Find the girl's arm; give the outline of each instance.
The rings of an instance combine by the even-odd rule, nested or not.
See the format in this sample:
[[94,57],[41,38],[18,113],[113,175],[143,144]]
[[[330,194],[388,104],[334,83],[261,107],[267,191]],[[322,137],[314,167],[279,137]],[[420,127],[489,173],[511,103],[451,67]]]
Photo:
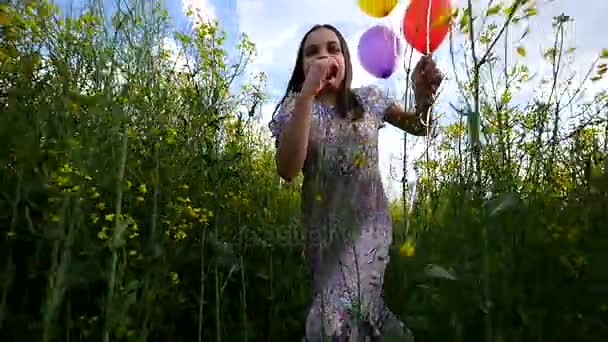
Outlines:
[[310,124],[313,102],[313,98],[298,96],[291,98],[285,99],[292,102],[287,104],[286,109],[282,114],[286,116],[285,121],[277,136],[277,148],[276,159],[278,175],[287,181],[293,180],[302,169],[307,155],[310,128]]
[[394,101],[389,105],[384,114],[385,121],[414,135],[421,136],[425,136],[431,127],[433,121],[431,108],[432,108],[434,94],[443,80],[443,76],[434,63],[431,56],[423,56],[417,64],[412,75],[412,82],[414,86],[414,91],[416,106],[416,112],[411,112],[405,111],[398,103]]
[[[424,109],[428,109],[428,106],[423,107],[417,106],[417,110],[420,114],[414,112],[406,111],[396,98],[389,95],[379,87],[375,85],[368,86],[366,95],[368,100],[372,107],[372,111],[375,112],[379,122],[379,127],[383,127],[386,122],[406,132],[416,136],[425,136],[429,128],[424,124],[427,122],[426,111],[419,110],[418,108]],[[428,121],[432,122],[430,115]]]
[[[386,110],[383,120],[394,126],[415,136],[426,136],[432,122],[432,111],[429,115],[428,120],[426,117],[426,111],[423,111],[419,116],[415,112],[405,111],[399,104],[394,104]],[[430,126],[428,127],[424,124],[426,123]]]

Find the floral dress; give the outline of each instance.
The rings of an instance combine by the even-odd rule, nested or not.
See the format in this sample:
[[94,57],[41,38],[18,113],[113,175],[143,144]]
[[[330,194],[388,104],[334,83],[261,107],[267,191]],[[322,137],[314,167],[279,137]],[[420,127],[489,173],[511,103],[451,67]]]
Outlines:
[[[303,169],[304,178],[302,189],[302,218],[306,239],[306,257],[310,269],[313,297],[306,323],[306,341],[324,341],[327,336],[332,340],[371,341],[380,341],[389,335],[398,337],[399,342],[413,340],[411,334],[386,306],[381,296],[384,274],[389,258],[389,248],[392,242],[392,221],[378,166],[378,131],[384,124],[384,112],[397,101],[387,96],[375,85],[353,90],[359,97],[363,107],[364,117],[353,122],[351,117],[339,118],[332,107],[315,102],[313,108],[307,156]],[[269,127],[278,144],[278,138],[294,107],[295,94],[287,97],[277,114],[270,123]]]

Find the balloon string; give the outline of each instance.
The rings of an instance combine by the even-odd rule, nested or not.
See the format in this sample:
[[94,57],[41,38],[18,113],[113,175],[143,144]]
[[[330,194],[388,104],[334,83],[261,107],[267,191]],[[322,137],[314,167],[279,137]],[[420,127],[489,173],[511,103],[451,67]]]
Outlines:
[[432,1],[430,0],[428,2],[427,11],[426,30],[426,50],[427,54],[431,54],[430,47],[430,31],[431,27],[430,22],[431,15]]
[[383,34],[384,38],[388,40],[388,39],[392,38],[394,47],[393,53],[394,57],[398,57],[400,53],[399,48],[399,37],[395,34],[393,34],[391,38],[387,36],[396,31],[394,22],[393,22],[388,19],[387,18],[388,24],[386,27],[390,28],[387,30],[388,29],[383,29]]
[[[431,20],[432,1],[428,0],[426,24],[426,54],[432,57],[432,53],[430,47],[430,40]],[[426,127],[427,133],[426,137],[427,143],[426,148],[428,152],[429,142],[428,138],[430,131],[430,117],[432,110],[432,103],[427,110],[426,117],[423,121],[423,125]],[[434,103],[434,101],[431,102]]]
[[[399,36],[395,34],[393,38],[394,50],[394,57],[398,57],[400,55],[399,46]],[[395,30],[393,26],[393,28],[393,33]],[[391,24],[394,25],[394,24],[395,23]]]
[[[431,22],[430,22],[432,6],[432,1],[428,0],[427,12],[426,25],[426,54],[432,56],[430,48],[430,38]],[[432,110],[432,105],[427,109],[426,118],[422,120],[423,125],[427,128],[427,149],[428,151],[428,138],[430,127],[430,114]]]
[[[426,117],[423,121],[423,125],[424,125],[426,129],[425,144],[425,148],[426,162],[429,163],[429,155],[428,155],[430,147],[430,136],[431,126],[430,119],[433,106],[434,100],[430,103],[432,104],[427,109]],[[430,41],[431,19],[432,1],[428,0],[426,24],[426,49],[427,55],[430,55],[432,59],[432,53],[430,47]]]

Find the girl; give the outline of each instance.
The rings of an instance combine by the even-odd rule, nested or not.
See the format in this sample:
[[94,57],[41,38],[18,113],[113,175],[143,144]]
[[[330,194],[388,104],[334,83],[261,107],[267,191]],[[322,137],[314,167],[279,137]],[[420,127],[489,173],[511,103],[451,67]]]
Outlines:
[[269,126],[276,140],[278,173],[284,179],[291,182],[302,169],[304,176],[302,191],[302,219],[306,234],[306,257],[310,268],[313,299],[306,322],[305,341],[323,341],[327,336],[335,340],[357,340],[365,337],[378,341],[390,335],[405,340],[413,339],[403,324],[385,305],[381,296],[384,272],[389,260],[389,247],[392,241],[392,221],[378,166],[378,130],[387,122],[412,134],[421,136],[426,134],[425,119],[432,97],[443,78],[430,57],[423,57],[414,70],[416,113],[405,111],[396,100],[386,96],[375,85],[351,90],[352,67],[347,44],[338,30],[330,25],[317,25],[306,33],[300,45],[294,70],[285,95],[276,108]]

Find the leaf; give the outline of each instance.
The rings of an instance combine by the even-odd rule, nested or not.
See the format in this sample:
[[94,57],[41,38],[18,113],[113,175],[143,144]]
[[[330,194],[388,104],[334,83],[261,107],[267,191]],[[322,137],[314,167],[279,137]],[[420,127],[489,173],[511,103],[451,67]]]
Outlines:
[[532,7],[531,8],[527,8],[525,11],[525,13],[527,17],[536,16],[538,14],[538,10],[536,8]]
[[602,76],[600,75],[596,75],[598,76],[591,77],[591,81],[594,82],[596,82],[602,79]]
[[135,280],[132,280],[126,285],[125,290],[128,292],[135,291],[143,287],[141,281],[137,280],[133,279]]
[[483,134],[489,135],[496,134],[498,132],[498,128],[494,126],[489,126],[482,129]]
[[478,113],[474,112],[470,112],[467,116],[469,135],[469,140],[472,145],[476,145],[480,142],[479,141],[480,122]]
[[450,280],[456,280],[457,278],[444,268],[440,266],[432,264],[430,264],[426,267],[424,272],[426,276],[433,278],[445,279]]
[[457,16],[457,11],[455,10],[451,10],[453,11],[443,11],[442,15],[440,15],[438,19],[434,20],[431,26],[432,28],[436,27],[443,26],[450,23],[453,17],[454,18],[456,14]]
[[502,8],[502,4],[500,3],[490,7],[489,7],[486,13],[487,16],[490,16],[498,14],[501,10]]
[[519,202],[520,198],[515,193],[509,192],[510,193],[504,193],[500,194],[497,198],[493,200],[488,202],[488,206],[490,210],[490,216],[496,216],[502,212],[506,210],[510,209],[516,206]]
[[507,104],[511,101],[512,97],[512,93],[507,89],[506,88],[501,97],[501,103],[503,104]]
[[604,48],[606,49],[603,49],[600,57],[603,58],[608,58],[608,48]]
[[431,28],[434,28],[442,26],[449,23],[451,18],[449,15],[445,15],[441,16],[437,19],[433,21],[432,25],[431,23]]
[[543,55],[544,58],[548,60],[554,60],[557,52],[555,48],[549,48],[547,49],[546,49]]
[[525,57],[526,55],[526,49],[522,46],[521,46],[517,48],[517,52],[520,56]]
[[0,25],[5,26],[5,25],[9,25],[11,22],[11,20],[7,13],[0,11]]
[[0,48],[0,54],[11,58],[15,58],[19,55],[18,52],[14,46],[7,46],[3,48]]
[[461,31],[464,31],[468,29],[468,25],[470,14],[468,10],[464,10],[466,11],[463,11],[463,15],[461,17],[459,22],[459,26]]

